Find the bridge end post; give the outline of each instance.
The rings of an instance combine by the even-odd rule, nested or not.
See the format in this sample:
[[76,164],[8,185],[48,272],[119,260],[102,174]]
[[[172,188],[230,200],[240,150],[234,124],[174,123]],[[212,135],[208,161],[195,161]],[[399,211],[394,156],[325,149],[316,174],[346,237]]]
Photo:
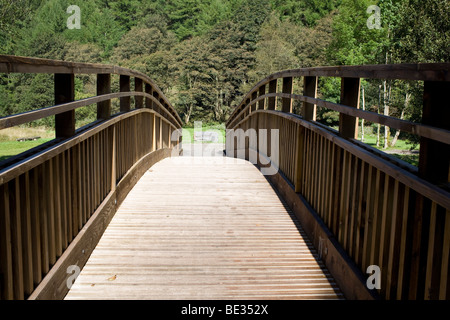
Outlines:
[[[303,91],[303,95],[306,96],[313,98],[317,98],[317,91],[318,77],[314,76],[305,76],[304,79]],[[316,119],[316,105],[311,103],[303,102],[302,115],[305,120],[310,120],[315,121]]]
[[[359,109],[360,91],[360,78],[341,78],[341,95],[340,102],[341,104]],[[340,113],[339,120],[339,131],[341,136],[345,138],[352,138],[357,139],[358,131],[358,118]]]
[[[129,92],[130,90],[130,76],[124,75],[120,75],[120,81],[119,79],[120,85],[120,92]],[[126,97],[121,97],[120,100],[120,111],[122,112],[126,112],[130,111],[130,97],[128,96]]]
[[[56,105],[71,102],[75,100],[75,93],[74,74],[66,74],[56,73],[54,76],[54,91],[55,103]],[[75,133],[75,110],[71,110],[55,115],[55,132],[56,138],[65,138],[73,136]]]
[[[111,91],[111,75],[109,74],[97,74],[97,95],[109,94]],[[102,120],[108,119],[110,118],[111,108],[111,100],[104,100],[106,101],[98,102],[97,105],[97,120],[103,119]]]

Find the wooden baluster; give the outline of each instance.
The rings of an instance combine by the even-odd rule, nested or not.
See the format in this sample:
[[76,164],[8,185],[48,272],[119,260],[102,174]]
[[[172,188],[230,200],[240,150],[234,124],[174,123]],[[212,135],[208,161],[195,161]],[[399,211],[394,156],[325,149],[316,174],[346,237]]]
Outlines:
[[[97,77],[97,95],[108,94],[111,92],[111,78],[110,74],[98,74]],[[102,120],[108,119],[110,118],[111,110],[111,100],[108,100],[97,103],[97,120],[103,119]]]
[[0,279],[0,298],[11,300],[14,298],[13,293],[14,288],[13,275],[12,249],[11,246],[11,221],[10,214],[9,191],[8,183],[0,186],[0,271],[2,276]]
[[[282,92],[286,94],[292,94],[293,92],[293,78],[291,77],[285,77],[284,79],[283,77],[282,88]],[[292,109],[293,101],[291,98],[282,98],[282,112],[288,113],[292,113]]]
[[[130,76],[124,75],[120,75],[120,81],[119,79],[120,85],[120,92],[130,92]],[[126,112],[130,111],[130,96],[126,96],[128,97],[121,97],[120,100],[120,112]]]
[[[340,103],[344,105],[356,108],[359,108],[360,88],[360,78],[341,78],[341,96]],[[341,113],[339,120],[339,130],[342,137],[347,138],[357,138],[358,130],[358,119],[359,118],[347,115]]]
[[[75,100],[75,95],[74,74],[54,74],[54,91],[55,105],[71,102]],[[55,132],[56,138],[65,138],[73,136],[75,133],[75,110],[71,110],[55,115]]]
[[[317,91],[318,77],[310,76],[305,76],[304,79],[304,84],[303,95],[306,96],[314,98],[318,97],[317,96]],[[311,103],[303,102],[302,115],[305,120],[309,120],[316,121],[316,105]]]

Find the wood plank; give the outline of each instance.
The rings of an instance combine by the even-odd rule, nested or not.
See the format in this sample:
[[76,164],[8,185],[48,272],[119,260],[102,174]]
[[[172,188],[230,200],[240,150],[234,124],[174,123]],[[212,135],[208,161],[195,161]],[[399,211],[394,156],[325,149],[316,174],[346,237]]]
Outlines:
[[[317,91],[318,77],[310,77],[306,76],[304,78],[303,95],[315,98],[317,97]],[[307,102],[303,102],[302,111],[302,115],[305,120],[309,120],[316,121],[316,105]]]
[[1,196],[0,206],[0,265],[2,276],[0,283],[1,294],[0,296],[2,300],[4,299],[11,300],[14,298],[13,293],[14,288],[13,275],[12,250],[11,246],[7,244],[11,243],[11,224],[9,198],[9,190],[8,185],[0,185],[0,198]]
[[24,269],[23,264],[21,220],[20,210],[21,206],[20,199],[20,194],[19,177],[14,180],[9,182],[10,209],[11,235],[11,247],[13,267],[13,278],[14,284],[13,291],[15,300],[24,300],[24,282],[23,271]]
[[[75,79],[74,74],[59,74],[57,72],[54,76],[54,85],[55,105],[64,104],[75,100]],[[76,126],[75,123],[75,110],[72,110],[61,113],[55,115],[55,132],[56,138],[65,138],[70,137],[74,135]]]
[[[214,299],[244,297],[255,299],[263,298],[274,299],[343,298],[342,294],[323,264],[292,212],[286,207],[259,171],[247,161],[221,157],[203,158],[180,157],[162,160],[144,174],[123,202],[65,299],[113,299],[117,297],[124,299]],[[219,184],[210,178],[218,175],[229,176]],[[246,206],[243,211],[239,204]],[[240,177],[239,182],[232,177]],[[186,194],[188,185],[190,192]]]
[[30,201],[33,205],[30,207],[31,211],[31,229],[32,247],[33,273],[33,277],[34,285],[36,285],[41,281],[42,277],[41,247],[40,219],[40,202],[43,200],[39,198],[38,175],[38,171],[35,167],[30,173],[30,189],[31,187]]
[[20,214],[21,223],[22,247],[23,269],[24,294],[26,297],[30,295],[34,288],[33,281],[33,264],[32,249],[31,226],[31,219],[30,188],[29,173],[25,173],[19,177],[19,187],[21,207]]

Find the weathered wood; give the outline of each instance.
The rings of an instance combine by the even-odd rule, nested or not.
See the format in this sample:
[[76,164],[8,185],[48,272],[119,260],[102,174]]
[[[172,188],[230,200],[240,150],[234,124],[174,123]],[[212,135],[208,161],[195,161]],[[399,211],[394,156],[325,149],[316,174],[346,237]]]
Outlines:
[[116,209],[131,189],[133,185],[128,182],[123,182],[129,179],[135,180],[146,171],[155,163],[165,157],[170,156],[170,150],[166,149],[149,154],[141,160],[139,164],[135,166],[137,170],[131,170],[124,178],[115,191],[111,191],[102,202],[91,217],[76,236],[64,253],[56,262],[51,269],[33,292],[29,298],[30,300],[41,299],[62,299],[68,291],[67,282],[68,278],[73,274],[67,274],[67,268],[72,265],[82,268],[92,252],[115,213]]
[[[269,93],[276,93],[277,89],[277,79],[276,79],[269,81]],[[276,98],[274,97],[269,97],[268,100],[268,110],[276,110]]]
[[[310,77],[306,76],[305,78],[304,76],[303,95],[306,96],[316,98],[317,96],[317,91],[318,77]],[[315,121],[316,119],[316,105],[307,102],[303,102],[302,111],[302,115],[305,120],[310,120]]]
[[[267,100],[263,99],[258,102],[258,105],[257,109],[262,110],[266,109],[265,108],[266,103],[264,102]],[[262,85],[259,89],[258,91],[258,95],[261,96],[265,95],[266,89],[266,85]]]
[[[97,95],[100,95],[107,94],[111,93],[111,75],[109,74],[98,74],[97,77]],[[97,103],[97,119],[100,120],[104,120],[110,118],[111,114],[111,100],[106,100]]]
[[[119,81],[120,91],[121,92],[129,92],[130,90],[130,76],[126,75],[120,75]],[[128,112],[130,109],[130,96],[120,97],[120,111],[123,112]]]
[[[58,73],[54,75],[54,85],[55,105],[71,102],[75,100],[75,91],[74,74],[58,74]],[[61,113],[55,115],[55,130],[56,138],[65,138],[73,136],[75,133],[75,110],[72,110]]]
[[0,265],[2,277],[0,279],[1,299],[6,299],[11,300],[14,298],[13,294],[14,286],[13,277],[12,248],[10,244],[11,242],[11,224],[9,198],[9,189],[7,184],[0,185],[0,195],[1,199],[0,204],[0,257],[1,255]]
[[[122,204],[80,275],[65,299],[90,299],[119,297],[123,299],[181,299],[185,298],[230,299],[250,298],[305,299],[316,298],[334,299],[343,297],[333,279],[317,257],[317,253],[308,240],[292,212],[285,207],[264,177],[250,163],[229,158],[202,158],[182,157],[167,159],[158,163],[139,180]],[[230,197],[238,199],[245,208],[221,204],[228,203]],[[184,194],[188,183],[191,191],[189,195]],[[223,177],[231,177],[237,178],[224,182]],[[191,206],[185,207],[186,199],[190,199]],[[220,180],[221,188],[213,188]],[[181,220],[179,208],[184,208]],[[256,190],[248,189],[250,183]]]
[[[450,181],[449,173],[450,159],[450,145],[446,144],[426,138],[421,138],[420,144],[419,169],[419,175],[425,179],[437,184],[445,184]],[[424,83],[423,106],[422,123],[428,125],[439,128],[450,130],[450,109],[448,106],[448,92],[450,92],[450,82],[431,82],[427,81]]]
[[[340,102],[341,104],[359,109],[360,85],[360,78],[342,78],[341,85],[341,95]],[[358,130],[358,118],[353,117],[345,114],[340,114],[339,121],[339,131],[341,135],[346,138],[357,138]]]
[[[293,92],[293,78],[291,77],[284,77],[282,83],[282,92],[286,94],[292,94]],[[292,99],[288,98],[282,98],[282,107],[281,111],[287,113],[292,113]]]
[[[135,80],[135,91],[138,92],[143,92],[143,80],[140,78],[136,77]],[[143,103],[143,97],[141,96],[135,96],[135,107],[136,109],[141,108],[144,106]]]

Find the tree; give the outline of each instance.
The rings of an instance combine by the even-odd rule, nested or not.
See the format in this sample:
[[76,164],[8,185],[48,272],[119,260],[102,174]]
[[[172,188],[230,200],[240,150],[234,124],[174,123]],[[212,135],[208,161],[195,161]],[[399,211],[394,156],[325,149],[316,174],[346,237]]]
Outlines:
[[331,0],[305,0],[301,1],[293,0],[271,0],[272,7],[279,15],[282,20],[289,20],[294,23],[308,27],[312,27],[316,25],[317,21],[327,15],[339,5],[341,1]]

